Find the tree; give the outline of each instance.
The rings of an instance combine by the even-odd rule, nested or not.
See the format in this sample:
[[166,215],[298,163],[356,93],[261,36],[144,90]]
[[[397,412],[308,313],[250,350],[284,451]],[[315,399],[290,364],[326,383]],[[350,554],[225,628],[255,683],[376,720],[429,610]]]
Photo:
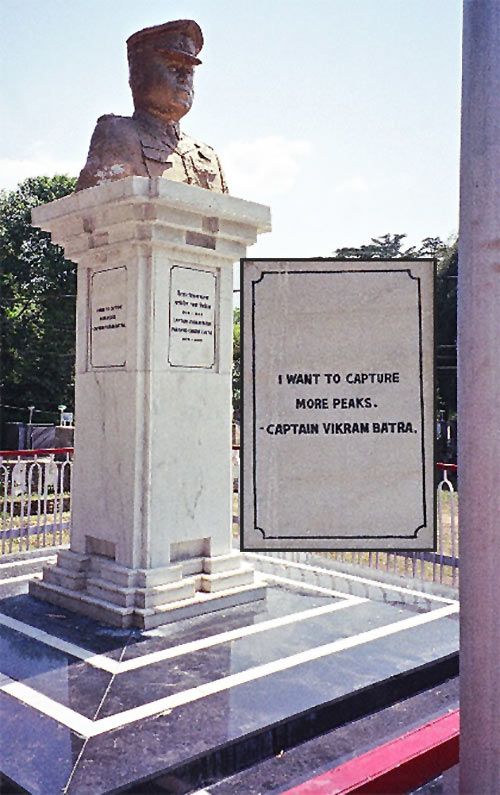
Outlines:
[[402,248],[405,234],[386,234],[378,238],[372,238],[370,243],[359,247],[345,247],[337,249],[335,253],[336,257],[365,259],[382,258],[402,258],[435,257],[437,261],[436,298],[437,331],[436,335],[437,357],[438,405],[450,415],[455,414],[457,402],[456,393],[456,354],[457,320],[456,306],[457,300],[458,240],[448,246],[438,237],[428,237],[423,239],[418,247]]
[[26,407],[33,404],[40,413],[34,416],[39,420],[56,419],[58,403],[73,407],[74,398],[75,315],[76,295],[76,265],[64,258],[62,249],[52,244],[48,234],[31,226],[31,211],[33,207],[60,198],[74,191],[75,179],[67,176],[29,178],[20,183],[17,190],[0,193],[0,407],[3,403],[3,420],[25,420],[27,415]]
[[388,233],[378,238],[372,238],[370,243],[357,247],[346,247],[337,249],[335,253],[335,257],[348,258],[373,259],[374,258],[392,258],[441,257],[448,250],[446,244],[438,237],[428,237],[423,240],[418,248],[412,246],[403,250],[402,247],[404,238],[406,238],[406,234],[392,234]]

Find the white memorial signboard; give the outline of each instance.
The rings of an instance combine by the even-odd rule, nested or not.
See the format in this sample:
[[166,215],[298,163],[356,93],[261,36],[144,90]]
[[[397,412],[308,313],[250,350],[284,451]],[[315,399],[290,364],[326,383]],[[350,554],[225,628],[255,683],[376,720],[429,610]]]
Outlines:
[[433,260],[319,260],[242,260],[243,413],[242,548],[246,550],[289,549],[432,549],[435,545],[434,475],[434,268]]
[[171,270],[170,295],[170,318],[168,363],[174,367],[189,367],[211,369],[215,368],[215,318],[216,284],[217,278],[214,272],[186,266],[174,265]]

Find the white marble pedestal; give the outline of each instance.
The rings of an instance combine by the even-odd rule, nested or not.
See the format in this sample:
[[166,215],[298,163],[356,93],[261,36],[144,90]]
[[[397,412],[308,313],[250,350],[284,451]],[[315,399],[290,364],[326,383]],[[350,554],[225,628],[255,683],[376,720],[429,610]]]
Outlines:
[[66,257],[78,263],[75,435],[71,549],[59,553],[57,564],[45,570],[42,581],[30,583],[30,594],[118,626],[151,627],[180,618],[264,597],[264,586],[255,581],[254,572],[231,547],[232,507],[231,437],[232,306],[232,263],[246,254],[246,246],[255,242],[257,233],[270,230],[270,210],[266,207],[169,180],[132,177],[85,190],[33,210],[33,224],[51,233],[53,241],[64,247]]

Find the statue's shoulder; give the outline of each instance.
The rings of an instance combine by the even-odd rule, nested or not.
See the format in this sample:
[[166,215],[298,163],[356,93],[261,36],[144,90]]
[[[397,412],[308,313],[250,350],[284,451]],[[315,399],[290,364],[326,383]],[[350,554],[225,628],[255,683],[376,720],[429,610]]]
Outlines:
[[140,142],[136,122],[132,117],[120,116],[112,114],[107,114],[98,118],[91,140],[90,149],[89,154],[98,153],[100,157],[109,155],[113,158],[121,152],[125,153],[140,148]]
[[123,116],[110,113],[112,114],[105,114],[101,116],[97,119],[97,124],[106,124],[120,126],[132,124],[133,125],[135,123],[133,117],[127,116]]
[[97,120],[94,134],[115,136],[122,135],[137,135],[137,126],[135,120],[131,117],[123,116],[112,114],[106,114],[99,117]]
[[113,180],[132,175],[148,176],[143,162],[140,142],[134,118],[107,114],[100,117],[97,121],[91,140],[87,161],[81,172],[77,183],[76,190],[91,187],[105,181]]

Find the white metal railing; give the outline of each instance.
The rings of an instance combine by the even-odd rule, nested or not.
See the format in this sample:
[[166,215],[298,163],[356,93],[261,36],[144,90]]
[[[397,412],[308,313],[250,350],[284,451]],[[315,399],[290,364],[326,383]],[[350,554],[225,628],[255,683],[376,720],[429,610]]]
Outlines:
[[[40,547],[55,546],[69,542],[71,515],[71,479],[73,448],[62,448],[53,450],[0,451],[0,557]],[[342,564],[366,567],[391,574],[458,587],[459,571],[459,547],[458,494],[454,485],[457,465],[437,464],[440,478],[437,488],[437,513],[438,547],[436,552],[342,552],[320,553]],[[233,491],[233,526],[236,531],[239,525],[239,448],[234,445],[232,453]]]
[[13,553],[22,552],[39,547],[57,546],[69,541],[71,501],[71,479],[73,448],[58,448],[17,451],[0,451],[0,557]]
[[[389,574],[458,588],[459,576],[459,535],[458,512],[458,493],[454,484],[457,469],[457,465],[438,463],[437,467],[439,478],[437,489],[437,550],[421,552],[404,551],[387,553],[370,551],[311,553],[320,556],[325,556],[342,564],[368,568]],[[238,502],[233,507],[233,527],[239,526],[239,493]],[[233,449],[233,483],[236,477],[237,461]],[[295,553],[300,556],[304,553]]]

